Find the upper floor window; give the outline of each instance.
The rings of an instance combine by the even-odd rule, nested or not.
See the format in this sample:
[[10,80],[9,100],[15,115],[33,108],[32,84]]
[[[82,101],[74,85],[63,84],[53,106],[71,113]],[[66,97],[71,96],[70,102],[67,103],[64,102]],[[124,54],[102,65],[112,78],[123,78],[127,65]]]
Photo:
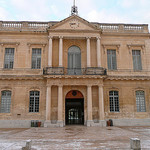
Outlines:
[[41,67],[41,48],[33,48],[32,51],[32,69],[40,69]]
[[110,112],[119,112],[119,98],[118,91],[110,91],[109,94],[110,110]]
[[141,51],[139,50],[132,50],[133,64],[133,69],[136,70],[142,70],[141,56]]
[[107,59],[108,69],[111,70],[116,70],[117,68],[116,55],[116,50],[107,50]]
[[2,91],[1,94],[1,98],[0,111],[2,113],[10,113],[11,99],[11,91]]
[[14,61],[14,48],[6,48],[5,51],[4,65],[4,68],[9,69],[13,69]]
[[30,97],[29,108],[29,112],[39,112],[39,100],[40,92],[38,91],[30,91]]
[[81,73],[81,51],[79,47],[75,46],[71,46],[68,51],[68,74],[73,75],[75,74],[80,75]]
[[145,100],[145,96],[144,91],[136,91],[136,100],[137,112],[146,112]]

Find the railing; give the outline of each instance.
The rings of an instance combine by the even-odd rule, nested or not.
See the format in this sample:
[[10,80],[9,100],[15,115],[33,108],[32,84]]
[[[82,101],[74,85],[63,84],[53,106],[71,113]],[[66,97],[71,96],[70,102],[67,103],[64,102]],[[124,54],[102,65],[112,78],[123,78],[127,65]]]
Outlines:
[[[7,21],[0,21],[0,31],[35,31],[33,32],[38,31],[46,32],[48,28],[49,28],[59,22],[30,22],[22,21],[24,22]],[[92,24],[96,26],[97,28],[102,29],[103,32],[124,32],[145,33],[149,33],[148,26],[147,24],[116,24],[100,23],[96,23],[92,22]]]
[[146,24],[109,24],[105,23],[107,24],[101,23],[93,23],[94,25],[101,29],[102,29],[103,32],[132,32],[149,33],[148,25]]
[[64,75],[64,67],[47,67],[43,69],[43,74],[46,75]]
[[47,67],[43,69],[43,74],[46,75],[105,75],[107,74],[106,69],[105,69],[101,67],[96,67],[80,68],[71,68],[55,67]]

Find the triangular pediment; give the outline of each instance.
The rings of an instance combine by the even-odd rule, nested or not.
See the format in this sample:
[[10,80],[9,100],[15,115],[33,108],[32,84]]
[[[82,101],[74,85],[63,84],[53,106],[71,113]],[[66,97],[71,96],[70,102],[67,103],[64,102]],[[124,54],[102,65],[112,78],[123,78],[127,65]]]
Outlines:
[[73,15],[63,20],[51,27],[52,31],[53,29],[56,30],[98,30],[95,26],[82,18],[76,15]]

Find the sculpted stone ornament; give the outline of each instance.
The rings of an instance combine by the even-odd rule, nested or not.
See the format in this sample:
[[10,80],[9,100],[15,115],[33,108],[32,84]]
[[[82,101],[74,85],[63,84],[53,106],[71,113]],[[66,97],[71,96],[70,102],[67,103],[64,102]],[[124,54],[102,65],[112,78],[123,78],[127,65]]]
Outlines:
[[78,20],[74,19],[70,21],[70,27],[74,29],[79,27],[79,23]]

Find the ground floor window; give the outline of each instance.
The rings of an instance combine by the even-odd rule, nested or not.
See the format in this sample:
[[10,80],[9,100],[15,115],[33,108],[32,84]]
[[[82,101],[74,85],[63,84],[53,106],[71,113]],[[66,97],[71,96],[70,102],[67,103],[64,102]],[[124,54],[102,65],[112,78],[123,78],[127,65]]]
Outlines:
[[1,94],[1,99],[0,112],[3,113],[10,113],[11,99],[11,91],[2,91]]
[[136,91],[136,100],[137,112],[146,112],[145,100],[145,96],[144,91]]
[[39,112],[39,100],[40,92],[38,91],[30,91],[30,97],[29,108],[29,112]]
[[110,112],[119,112],[119,98],[118,91],[110,91],[109,94],[110,110]]

